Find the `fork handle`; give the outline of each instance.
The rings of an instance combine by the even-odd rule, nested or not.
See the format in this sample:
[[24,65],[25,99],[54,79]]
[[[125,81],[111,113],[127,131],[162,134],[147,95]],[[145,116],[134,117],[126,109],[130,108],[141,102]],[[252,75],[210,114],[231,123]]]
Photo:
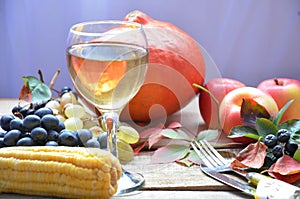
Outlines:
[[256,199],[266,199],[270,198],[275,199],[299,199],[300,197],[300,188],[280,180],[274,179],[258,173],[253,172],[249,172],[246,176],[250,183],[251,183],[256,186],[257,186],[255,196]]

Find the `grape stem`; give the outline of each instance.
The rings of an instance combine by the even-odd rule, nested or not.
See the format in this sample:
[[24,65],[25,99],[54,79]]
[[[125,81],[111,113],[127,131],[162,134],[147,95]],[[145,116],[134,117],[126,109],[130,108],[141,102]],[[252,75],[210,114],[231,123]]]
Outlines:
[[39,68],[38,73],[40,77],[40,80],[43,84],[44,82],[43,75],[41,70]]
[[60,69],[58,69],[52,78],[52,79],[49,85],[49,87],[52,91],[55,81],[56,83],[56,78],[57,80],[59,73],[60,75]]

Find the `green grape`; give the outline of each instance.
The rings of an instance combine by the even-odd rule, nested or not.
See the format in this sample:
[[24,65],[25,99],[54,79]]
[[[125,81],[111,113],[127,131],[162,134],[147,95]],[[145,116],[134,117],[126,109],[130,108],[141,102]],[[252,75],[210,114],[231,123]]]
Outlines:
[[44,106],[47,107],[53,110],[57,110],[59,113],[61,111],[61,107],[60,103],[56,100],[52,100],[50,101]]
[[56,117],[63,122],[66,120],[65,116],[60,114],[57,114]]
[[93,137],[97,137],[101,135],[99,134],[102,134],[104,132],[102,128],[98,126],[94,126],[88,129],[92,132],[93,136]]
[[134,152],[130,144],[127,143],[121,140],[117,139],[117,147],[118,157],[120,161],[124,162],[128,162],[132,160],[134,156]]
[[82,105],[76,104],[68,104],[64,109],[64,113],[67,118],[75,117],[82,118],[84,115],[85,117],[85,110]]
[[61,107],[63,107],[67,104],[69,103],[73,104],[77,104],[78,102],[75,95],[71,92],[67,92],[69,93],[66,93],[61,96],[61,101],[60,99],[61,103]]
[[79,129],[82,129],[83,127],[83,122],[80,118],[76,117],[72,117],[70,118],[69,118],[64,121],[65,129],[66,129],[70,130],[75,131]]
[[134,143],[138,142],[139,138],[139,133],[133,128],[129,126],[120,126],[117,133],[117,138],[125,142],[130,144],[134,144]]
[[83,128],[85,129],[89,129],[93,127],[98,126],[98,121],[97,120],[89,119],[84,119],[83,122]]

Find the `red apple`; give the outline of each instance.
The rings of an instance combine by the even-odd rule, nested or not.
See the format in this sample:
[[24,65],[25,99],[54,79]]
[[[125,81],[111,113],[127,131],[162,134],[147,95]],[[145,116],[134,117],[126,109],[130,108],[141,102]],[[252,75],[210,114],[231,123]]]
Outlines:
[[[212,100],[210,95],[206,92],[203,90],[200,91],[199,102],[199,107],[201,115],[204,121],[208,128],[213,129],[219,128],[218,127],[218,113],[219,115],[218,109],[216,103]],[[220,104],[224,97],[228,92],[229,92],[237,88],[244,87],[245,87],[245,84],[237,80],[232,79],[228,78],[215,78],[210,80],[203,86],[203,87],[210,91],[215,98],[217,99]]]
[[281,109],[286,103],[292,99],[296,99],[295,100],[286,111],[283,116],[281,120],[281,122],[288,121],[286,120],[293,119],[300,119],[300,81],[294,79],[284,78],[276,78],[272,79],[269,79],[265,80],[258,85],[257,88],[271,95],[276,102],[279,109]]
[[242,125],[242,119],[240,115],[241,107],[243,99],[248,98],[252,99],[262,106],[264,106],[270,115],[276,115],[278,111],[278,108],[276,103],[274,99],[268,94],[264,92],[257,88],[251,87],[242,87],[231,91],[224,97],[220,105],[220,107],[219,111],[221,124],[223,128],[224,133],[228,135],[230,132],[231,128],[238,125]]

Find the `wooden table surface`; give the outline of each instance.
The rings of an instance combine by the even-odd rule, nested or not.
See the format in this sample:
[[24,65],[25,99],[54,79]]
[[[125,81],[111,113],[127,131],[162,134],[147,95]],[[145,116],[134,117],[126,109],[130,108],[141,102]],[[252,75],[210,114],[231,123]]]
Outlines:
[[[193,166],[188,168],[175,163],[163,164],[150,164],[151,156],[153,152],[149,151],[145,151],[134,157],[134,160],[129,163],[123,165],[126,170],[133,171],[140,173],[145,177],[145,183],[141,190],[120,198],[136,199],[141,198],[160,198],[167,199],[178,198],[182,199],[207,198],[223,199],[246,198],[251,198],[251,197],[233,189],[228,186],[208,177],[202,173],[198,166]],[[191,104],[186,107],[181,115],[175,114],[173,118],[178,119],[178,117],[183,118],[182,115],[184,115],[184,119],[180,120],[183,124],[185,119],[190,122],[189,127],[196,129],[199,124],[200,117],[197,108],[195,110],[196,102],[191,102]],[[0,114],[9,113],[12,107],[19,102],[15,99],[0,99]],[[0,198],[26,199],[33,198],[33,199],[40,198],[49,198],[45,197],[29,196],[13,194],[0,194]]]

